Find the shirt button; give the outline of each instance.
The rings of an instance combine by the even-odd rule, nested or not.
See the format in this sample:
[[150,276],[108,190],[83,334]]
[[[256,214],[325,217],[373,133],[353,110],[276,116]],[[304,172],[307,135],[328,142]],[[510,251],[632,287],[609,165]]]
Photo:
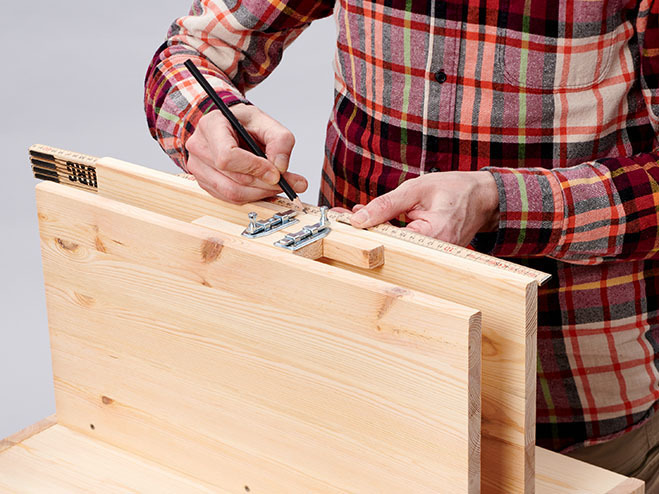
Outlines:
[[438,70],[434,75],[435,78],[437,82],[441,84],[445,82],[447,80],[447,76],[445,72],[442,70]]
[[433,173],[440,172],[440,169],[436,167],[433,167],[429,169],[429,173]]

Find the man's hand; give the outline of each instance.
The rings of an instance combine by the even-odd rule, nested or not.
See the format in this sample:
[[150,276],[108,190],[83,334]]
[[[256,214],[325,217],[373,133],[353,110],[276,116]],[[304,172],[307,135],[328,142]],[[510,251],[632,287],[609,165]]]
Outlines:
[[289,160],[295,141],[293,134],[279,123],[255,107],[241,103],[231,107],[232,112],[257,142],[263,147],[268,159],[261,158],[239,147],[238,137],[231,125],[218,109],[201,117],[195,130],[186,143],[186,148],[189,154],[187,165],[188,172],[195,176],[199,185],[211,195],[228,202],[240,204],[258,200],[278,194],[281,190],[277,185],[281,173],[297,193],[307,190],[307,182],[303,176],[287,172]]
[[356,213],[350,218],[354,227],[366,228],[383,223],[404,213],[412,221],[405,227],[416,232],[462,246],[467,246],[479,231],[495,231],[498,225],[499,198],[495,180],[488,171],[478,172],[442,172],[430,174],[406,181],[394,190],[373,200],[366,206],[358,205],[352,210]]

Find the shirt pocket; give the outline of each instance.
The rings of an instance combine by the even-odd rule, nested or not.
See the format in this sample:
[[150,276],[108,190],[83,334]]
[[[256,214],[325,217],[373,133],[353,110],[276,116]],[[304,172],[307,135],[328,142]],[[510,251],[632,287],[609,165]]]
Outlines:
[[547,19],[540,21],[533,13],[518,24],[513,20],[505,30],[505,39],[497,51],[498,62],[503,69],[503,80],[511,86],[539,91],[575,90],[591,88],[602,82],[610,72],[624,28],[620,13],[604,8],[604,3],[597,0],[575,0],[572,12],[568,15],[562,1],[556,1],[552,8],[557,10],[547,18],[560,18],[556,23]]

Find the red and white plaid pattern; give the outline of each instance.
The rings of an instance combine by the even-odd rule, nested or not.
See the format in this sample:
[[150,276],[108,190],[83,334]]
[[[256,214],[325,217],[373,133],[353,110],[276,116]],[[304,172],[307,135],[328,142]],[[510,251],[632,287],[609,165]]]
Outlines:
[[551,273],[552,281],[539,292],[537,438],[542,445],[557,450],[605,440],[639,425],[654,412],[659,394],[656,354],[659,347],[659,282],[657,264],[659,248],[659,154],[654,153],[659,115],[659,6],[652,1],[593,0],[389,0],[385,2],[358,0],[196,0],[189,15],[176,20],[154,58],[146,78],[146,110],[151,131],[168,154],[184,169],[186,156],[184,145],[202,114],[212,106],[182,65],[186,58],[193,58],[228,104],[244,100],[244,92],[264,79],[277,65],[284,49],[314,19],[334,14],[338,32],[335,65],[335,105],[328,127],[320,202],[345,206],[366,202],[430,170],[490,170],[499,186],[501,219],[497,234],[477,237],[474,246]]

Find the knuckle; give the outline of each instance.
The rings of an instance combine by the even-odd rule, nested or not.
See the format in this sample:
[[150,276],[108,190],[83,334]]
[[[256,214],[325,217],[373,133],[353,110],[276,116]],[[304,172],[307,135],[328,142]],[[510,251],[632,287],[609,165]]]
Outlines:
[[261,163],[257,160],[249,160],[245,165],[243,172],[247,175],[255,176],[256,175],[261,175],[266,172]]
[[214,165],[217,170],[223,170],[221,171],[227,170],[230,165],[230,161],[226,155],[225,154],[221,154],[217,156],[216,156],[214,161]]
[[279,138],[281,142],[286,148],[290,148],[294,147],[296,140],[294,134],[286,128],[282,128]]
[[234,203],[240,203],[243,198],[242,194],[238,188],[234,186],[226,187],[222,192],[223,197],[228,201]]
[[380,196],[373,200],[373,206],[376,210],[384,212],[392,208],[393,207],[393,203],[389,195]]

